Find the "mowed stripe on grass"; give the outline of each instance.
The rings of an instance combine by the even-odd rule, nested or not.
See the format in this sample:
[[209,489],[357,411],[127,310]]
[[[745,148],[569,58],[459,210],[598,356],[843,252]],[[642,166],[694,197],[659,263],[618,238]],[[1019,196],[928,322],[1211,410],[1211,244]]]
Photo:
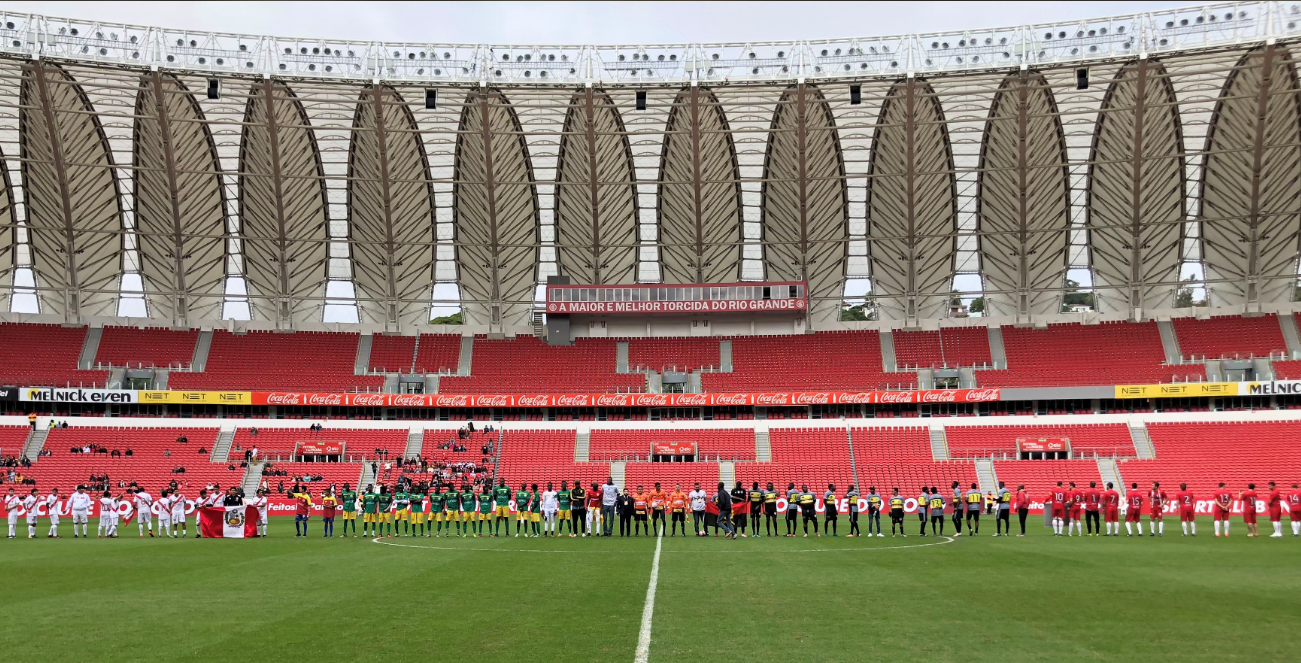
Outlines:
[[[868,657],[897,657],[912,661],[1207,660],[1293,660],[1301,615],[1301,539],[1215,539],[1204,521],[1197,539],[1183,539],[1175,522],[1163,538],[1054,538],[1037,526],[1026,539],[983,537],[939,545],[944,539],[704,539],[676,537],[663,539],[649,661],[860,661]],[[7,577],[0,637],[13,660],[299,660],[324,656],[366,660],[426,660],[432,655],[492,661],[632,661],[636,652],[655,539],[385,539],[386,546],[361,540],[321,540],[318,522],[310,539],[294,539],[289,519],[273,518],[271,538],[262,541],[124,540],[0,541],[0,557]]]

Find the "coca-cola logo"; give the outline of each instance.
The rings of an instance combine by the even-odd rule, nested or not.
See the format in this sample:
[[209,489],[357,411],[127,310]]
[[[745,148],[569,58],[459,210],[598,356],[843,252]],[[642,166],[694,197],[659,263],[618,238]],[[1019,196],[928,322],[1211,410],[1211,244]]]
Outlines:
[[481,407],[506,407],[510,405],[510,400],[509,396],[503,395],[487,395],[477,397],[476,404]]
[[555,402],[557,406],[585,406],[589,405],[589,397],[586,395],[560,395],[556,397]]
[[880,392],[878,398],[878,402],[887,404],[908,403],[913,403],[913,392],[901,391],[893,391],[891,392]]
[[309,405],[318,405],[322,406],[331,405],[343,405],[343,398],[341,394],[310,394],[305,401]]
[[951,390],[933,390],[921,392],[921,403],[948,403],[957,402],[958,392]]
[[795,395],[794,404],[806,405],[815,404],[827,404],[831,402],[830,394],[822,392],[816,393],[800,393]]
[[745,405],[749,404],[749,399],[747,394],[739,393],[734,394],[716,394],[713,399],[715,405]]
[[684,394],[677,396],[676,401],[677,405],[682,406],[700,406],[707,405],[708,401],[708,397],[703,394]]
[[627,406],[629,398],[629,395],[601,395],[596,398],[595,406]]
[[755,405],[785,405],[789,403],[789,394],[786,394],[759,394],[755,396]]
[[516,401],[519,406],[526,407],[546,407],[549,403],[548,395],[543,394],[538,394],[534,395],[524,395],[517,397]]
[[669,401],[668,397],[663,394],[648,394],[644,395],[638,395],[635,400],[635,404],[639,406],[664,406],[668,405]]
[[301,403],[301,394],[297,393],[273,393],[266,394],[266,403],[269,405],[297,405]]
[[406,394],[404,395],[396,395],[392,397],[392,402],[393,406],[420,407],[428,405],[424,395]]
[[434,397],[434,405],[440,407],[465,407],[469,405],[470,397],[465,395],[438,395]]
[[988,388],[984,389],[971,389],[966,392],[966,402],[976,402],[999,401],[1001,396],[999,388]]
[[352,397],[352,404],[356,406],[383,406],[385,403],[385,397],[381,394],[359,394]]
[[853,393],[840,393],[836,395],[835,402],[841,404],[859,404],[872,402],[872,392],[855,392]]

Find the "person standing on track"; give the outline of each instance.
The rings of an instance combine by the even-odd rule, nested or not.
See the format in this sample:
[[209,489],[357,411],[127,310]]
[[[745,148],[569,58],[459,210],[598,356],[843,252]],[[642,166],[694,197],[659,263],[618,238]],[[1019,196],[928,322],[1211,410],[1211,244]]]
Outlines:
[[[22,507],[23,499],[17,496],[14,489],[10,486],[5,497],[4,505],[7,513],[8,531],[8,538],[12,539],[16,538],[17,526],[19,510]],[[103,511],[101,511],[101,533],[103,526]]]
[[1056,487],[1051,490],[1045,501],[1045,507],[1050,510],[1050,515],[1054,536],[1063,536],[1063,527],[1067,514],[1066,510],[1069,499],[1069,493],[1063,486],[1062,482],[1058,481]]
[[1221,535],[1221,524],[1223,524],[1223,533],[1225,537],[1229,536],[1230,519],[1233,496],[1224,482],[1220,482],[1214,496],[1212,510],[1214,531],[1217,538]]
[[[342,515],[342,538],[348,538],[349,523],[352,527],[352,536],[356,538],[356,509],[357,493],[352,490],[349,483],[344,483],[340,496]],[[263,492],[260,488],[257,492],[259,499],[266,500]],[[432,512],[429,523],[429,529],[431,534],[433,529]],[[259,531],[265,527],[259,522]]]
[[978,535],[979,531],[979,522],[981,506],[984,499],[983,495],[979,491],[978,484],[972,483],[971,488],[967,493],[966,497],[968,508],[966,516],[966,524],[968,532],[972,536]]
[[[635,500],[632,494],[624,492],[618,495],[616,506],[618,512],[620,537],[625,537],[632,536],[633,532],[633,520],[635,513]],[[703,524],[700,535],[704,535]]]
[[1104,518],[1107,528],[1106,536],[1119,536],[1119,506],[1122,498],[1111,481],[1106,484],[1107,490],[1103,493],[1102,498],[1104,513]]
[[543,524],[542,533],[543,537],[555,537],[559,536],[556,517],[559,506],[558,499],[558,492],[554,488],[554,483],[548,482],[545,490],[542,494],[542,502]]
[[145,532],[147,528],[150,538],[154,537],[152,521],[152,511],[153,499],[151,495],[142,488],[137,488],[133,497],[135,507],[137,511],[137,520],[140,538],[144,538]]
[[1016,495],[1016,500],[1015,504],[1018,515],[1020,528],[1020,533],[1017,538],[1023,538],[1026,534],[1026,523],[1029,511],[1030,501],[1030,497],[1023,484],[1019,484]]
[[557,529],[559,533],[559,527],[568,524],[569,530],[569,537],[573,538],[577,535],[572,518],[572,495],[567,481],[562,481],[556,496],[558,505],[557,516]]
[[293,495],[296,507],[295,523],[296,531],[296,538],[300,536],[299,532],[301,523],[301,537],[308,537],[308,527],[309,519],[311,514],[312,502],[310,494],[305,487],[300,487],[299,491]]
[[708,495],[701,487],[700,483],[696,482],[692,491],[688,495],[689,502],[692,513],[693,521],[693,528],[697,536],[706,536],[705,525],[706,504],[708,499]]
[[861,535],[858,522],[859,516],[858,502],[860,498],[860,494],[855,485],[850,485],[846,493],[847,505],[850,527],[850,531],[847,536],[850,538]]
[[758,538],[760,537],[760,530],[761,514],[763,506],[763,494],[758,481],[754,481],[748,494],[749,508],[749,519],[752,536]]
[[660,482],[654,482],[654,489],[649,496],[649,500],[651,512],[651,531],[653,536],[658,536],[665,527],[665,514],[667,503],[667,494],[662,490]]
[[[504,523],[509,537],[509,525],[510,509],[509,505],[511,494],[511,490],[507,485],[504,478],[498,478],[497,486],[493,489],[494,505],[494,539],[501,536],[501,528]],[[431,514],[433,504],[431,498]],[[432,520],[430,527],[432,530]]]
[[[527,483],[521,483],[519,490],[515,494],[516,524],[516,529],[515,538],[521,537],[521,525],[523,528],[523,535],[526,539],[529,535],[529,526],[528,528],[529,515],[530,495]],[[451,508],[451,504],[449,500],[449,509]]]
[[60,495],[57,487],[52,489],[45,501],[47,512],[50,522],[50,528],[47,534],[47,538],[60,538],[58,528],[60,521]]
[[930,516],[930,523],[933,536],[943,536],[944,522],[944,512],[945,500],[937,485],[931,489],[928,499],[928,512]]
[[[331,489],[327,487],[323,492],[321,498],[322,512],[323,538],[333,538],[334,523],[338,506],[338,500],[334,495]],[[414,535],[414,527],[411,534]]]
[[1159,482],[1153,482],[1151,490],[1148,495],[1150,524],[1152,530],[1148,536],[1154,536],[1163,537],[1163,517],[1164,507],[1168,500],[1167,495],[1160,487]]
[[571,526],[571,531],[577,529],[577,536],[586,536],[587,532],[586,525],[587,491],[583,486],[581,480],[575,480],[573,489],[571,491],[571,517],[573,522]]
[[[255,498],[248,504],[257,508],[258,516],[258,521],[256,526],[257,536],[264,538],[267,536],[268,508],[268,501],[265,490],[258,488],[255,493]],[[355,535],[355,504],[354,506],[354,537]]]
[[1247,537],[1258,537],[1257,514],[1257,496],[1254,483],[1248,483],[1248,490],[1241,493],[1239,498],[1243,504],[1243,519],[1248,531]]
[[1137,526],[1139,536],[1142,537],[1142,529],[1141,514],[1145,499],[1143,493],[1139,490],[1137,482],[1132,482],[1131,488],[1126,495],[1126,501],[1127,507],[1125,523],[1127,533],[1127,537],[1132,537],[1131,523]]
[[620,492],[617,486],[613,484],[612,477],[607,477],[606,482],[599,487],[601,492],[602,528],[602,535],[606,537],[612,536],[616,515],[616,509]]
[[[716,506],[718,510],[718,522],[724,533],[724,537],[729,537],[734,540],[737,538],[737,533],[731,519],[732,509],[732,495],[728,493],[723,482],[719,482],[717,492],[714,498]],[[738,481],[737,488],[741,487]]]
[[171,512],[171,506],[173,501],[170,491],[165,488],[160,490],[160,494],[155,503],[159,509],[158,520],[158,533],[160,537],[172,537]]
[[795,484],[792,482],[788,484],[786,492],[787,505],[785,513],[785,519],[787,532],[786,537],[794,537],[796,533],[797,522],[799,510],[799,500],[800,492],[795,489]]
[[116,530],[118,522],[118,511],[119,501],[113,497],[110,491],[105,491],[100,499],[100,519],[98,527],[97,538],[109,537],[110,538],[116,538]]
[[1007,530],[1005,535],[1011,535],[1011,530],[1010,519],[1012,496],[1011,492],[1006,488],[1004,481],[999,481],[998,486],[998,491],[996,495],[996,506],[997,510],[996,525],[996,532],[995,537],[1003,535],[1003,527],[1005,524]]
[[69,497],[68,504],[72,515],[74,538],[78,538],[78,527],[80,526],[81,538],[88,538],[88,516],[93,500],[85,491],[85,486],[78,485],[74,493]]
[[881,513],[883,506],[883,498],[877,492],[876,488],[873,485],[869,490],[867,498],[868,514],[868,537],[872,537],[875,526],[875,536],[880,537],[884,537],[881,524]]
[[1176,503],[1178,508],[1183,536],[1196,536],[1195,507],[1195,499],[1192,493],[1187,488],[1187,483],[1180,483],[1180,490],[1176,495]]
[[808,535],[808,527],[810,522],[812,522],[815,536],[818,536],[818,523],[816,517],[816,499],[806,484],[802,484],[799,498],[805,539]]
[[923,486],[917,500],[917,512],[919,517],[920,525],[919,536],[926,536],[926,531],[928,519],[929,503],[930,495],[926,486]]
[[670,523],[671,535],[675,537],[679,522],[685,538],[687,532],[686,523],[687,494],[681,490],[681,484],[676,484],[673,492],[669,494],[668,498],[671,524]]
[[587,520],[586,525],[589,536],[596,537],[601,535],[602,521],[602,494],[599,485],[593,481],[590,485],[590,489],[587,494]]
[[640,536],[641,529],[644,526],[648,534],[652,533],[647,519],[647,512],[649,504],[649,500],[648,496],[645,492],[643,486],[639,485],[633,496],[634,504],[634,536]]
[[896,525],[900,534],[906,538],[906,532],[904,532],[904,498],[900,495],[898,487],[892,488],[892,494],[889,499],[890,514],[890,518],[892,525],[892,539],[896,534]]
[[[378,536],[378,496],[373,489],[373,485],[368,485],[362,497],[363,523],[362,537]],[[372,533],[368,533],[368,525]]]
[[1076,531],[1082,536],[1084,535],[1081,519],[1081,515],[1083,504],[1083,492],[1077,489],[1075,482],[1069,482],[1068,525],[1068,536],[1073,536]]
[[1268,482],[1269,492],[1267,499],[1267,511],[1273,530],[1273,534],[1269,538],[1282,538],[1282,497],[1274,481]]
[[748,492],[743,486],[742,482],[738,480],[735,485],[730,494],[732,507],[731,518],[734,531],[738,533],[741,538],[747,538],[746,528],[747,520],[743,514],[738,515],[736,512],[740,510],[741,504],[748,503]]
[[1084,491],[1084,498],[1085,520],[1086,528],[1090,536],[1098,536],[1101,532],[1100,516],[1101,502],[1101,493],[1097,490],[1096,481],[1091,481],[1087,490]]

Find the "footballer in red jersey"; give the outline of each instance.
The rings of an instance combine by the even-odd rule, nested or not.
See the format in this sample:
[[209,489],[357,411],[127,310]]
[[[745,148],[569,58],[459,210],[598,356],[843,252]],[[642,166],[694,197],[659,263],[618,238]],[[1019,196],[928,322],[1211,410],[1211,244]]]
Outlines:
[[1136,482],[1132,482],[1130,491],[1125,495],[1127,508],[1125,524],[1127,533],[1127,536],[1132,536],[1131,524],[1137,525],[1139,535],[1142,536],[1142,528],[1141,515],[1145,499]]
[[1267,512],[1274,531],[1270,536],[1273,538],[1282,538],[1282,497],[1281,493],[1277,488],[1275,482],[1271,481],[1268,483],[1269,491],[1267,498]]
[[1069,484],[1068,525],[1068,536],[1077,530],[1083,536],[1083,530],[1081,520],[1081,515],[1083,504],[1083,493],[1076,488],[1076,484],[1072,480]]
[[1214,495],[1214,502],[1212,510],[1216,537],[1220,536],[1221,528],[1221,523],[1223,526],[1223,533],[1226,538],[1229,534],[1230,516],[1233,494],[1225,487],[1225,482],[1220,482],[1217,490]]
[[1050,505],[1054,536],[1062,536],[1063,525],[1066,515],[1067,504],[1070,498],[1069,492],[1064,487],[1060,480],[1054,489],[1051,490],[1045,501]]
[[1176,495],[1176,503],[1178,508],[1181,525],[1183,532],[1183,536],[1196,536],[1195,509],[1195,499],[1191,491],[1187,490],[1187,483],[1180,483],[1180,490]]
[[1088,489],[1083,492],[1083,501],[1086,527],[1090,536],[1095,536],[1101,534],[1102,530],[1100,522],[1101,494],[1097,489],[1096,482],[1090,482]]
[[1258,536],[1257,515],[1257,496],[1254,483],[1248,483],[1248,490],[1240,493],[1239,498],[1243,504],[1243,519],[1248,529],[1248,537]]
[[1108,482],[1106,485],[1107,490],[1102,493],[1102,502],[1107,536],[1119,535],[1119,523],[1118,518],[1121,499],[1120,494],[1116,491],[1112,482]]
[[1163,536],[1164,523],[1163,522],[1163,510],[1168,500],[1167,494],[1160,487],[1159,482],[1153,482],[1152,487],[1148,494],[1150,524],[1153,530],[1149,532],[1149,536]]
[[1298,488],[1298,484],[1294,483],[1291,490],[1287,495],[1286,499],[1290,510],[1290,520],[1294,538],[1301,536],[1301,489]]

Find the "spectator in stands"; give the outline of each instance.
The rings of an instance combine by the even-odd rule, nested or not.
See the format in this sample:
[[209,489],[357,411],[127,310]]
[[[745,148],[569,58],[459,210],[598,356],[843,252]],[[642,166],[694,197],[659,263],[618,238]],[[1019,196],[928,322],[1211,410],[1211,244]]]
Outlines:
[[124,456],[129,457],[133,456],[133,451],[129,446],[124,452]]
[[257,447],[253,446],[251,450],[250,462],[257,464],[259,457],[259,451]]
[[37,416],[34,412],[28,414],[28,418],[29,424],[32,430],[36,429],[37,420]]
[[65,429],[69,427],[69,425],[67,421],[66,420],[61,423],[60,429],[61,428]]
[[88,445],[84,445],[82,449],[82,453],[87,454],[91,453],[91,447]]
[[71,447],[70,449],[70,453],[75,454],[80,453],[80,449],[76,447]]
[[284,485],[283,481],[279,481],[276,489],[278,494],[284,494]]
[[110,453],[110,457],[112,458],[116,458],[120,457],[120,453],[117,449],[113,449]]
[[250,434],[255,437],[258,435],[258,429],[255,427],[250,429]]
[[163,455],[165,457],[171,457],[170,450],[165,448]]
[[176,441],[177,443],[184,444],[188,443],[188,437],[183,434],[177,437]]

